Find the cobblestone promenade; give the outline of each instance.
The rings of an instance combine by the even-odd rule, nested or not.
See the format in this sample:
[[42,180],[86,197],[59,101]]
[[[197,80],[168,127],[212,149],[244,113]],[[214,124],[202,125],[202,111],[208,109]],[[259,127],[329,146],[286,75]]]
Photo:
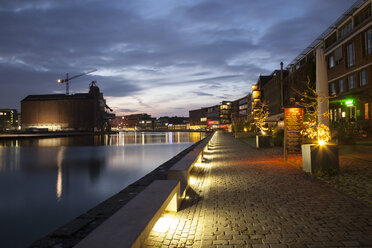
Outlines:
[[146,247],[270,247],[372,247],[372,205],[362,201],[357,200],[325,183],[311,177],[294,166],[284,162],[274,149],[269,149],[258,150],[234,138],[230,134],[220,133],[215,134],[212,148],[205,154],[209,162],[200,164],[193,170],[192,187],[180,211],[175,215],[168,215],[163,218],[172,221],[165,229],[152,231],[145,243]]

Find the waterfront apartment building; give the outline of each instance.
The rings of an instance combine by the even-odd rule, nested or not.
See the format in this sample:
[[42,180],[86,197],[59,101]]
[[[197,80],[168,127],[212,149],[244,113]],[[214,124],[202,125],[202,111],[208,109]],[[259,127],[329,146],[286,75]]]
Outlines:
[[189,113],[189,121],[190,129],[199,130],[206,130],[208,125],[207,124],[207,116],[208,108],[200,108],[202,109],[190,110]]
[[190,129],[206,130],[213,129],[221,129],[219,128],[227,129],[231,126],[232,106],[232,102],[228,101],[223,101],[221,104],[208,107],[195,110],[189,110],[189,119]]
[[15,109],[0,109],[0,131],[2,131],[18,129],[19,124],[18,115],[18,111]]
[[249,94],[243,97],[238,99],[231,102],[231,119],[232,123],[237,122],[235,121],[242,120],[247,121],[250,119],[251,115],[251,110],[252,102],[251,104],[252,99],[252,95],[250,92]]
[[328,72],[330,103],[330,120],[336,127],[338,122],[357,123],[365,128],[367,127],[372,128],[371,122],[372,94],[372,42],[371,1],[367,1],[357,9],[350,11],[347,16],[339,21],[332,32],[326,37],[324,42],[326,58],[328,63]]
[[152,118],[151,115],[145,114],[147,113],[144,113],[140,114],[136,114],[128,115],[124,116],[124,128],[128,130],[135,130],[133,131],[140,130],[146,130],[150,131],[154,130],[154,126],[156,118]]
[[[337,128],[342,125],[348,128],[353,126],[361,129],[372,130],[371,114],[372,102],[372,23],[371,15],[372,11],[371,0],[360,0],[355,3],[298,56],[294,60],[288,67],[290,72],[284,84],[290,90],[293,84],[304,86],[306,81],[310,80],[311,85],[315,87],[315,65],[316,49],[320,47],[324,49],[326,61],[328,66],[327,70],[329,94],[329,117],[332,128]],[[297,100],[292,97],[285,97],[286,105]]]
[[109,126],[108,121],[114,117],[114,114],[109,113],[105,110],[113,111],[106,105],[106,102],[95,81],[90,84],[89,93],[81,93],[70,95],[61,94],[39,95],[29,95],[21,101],[22,123],[22,130],[33,129],[41,129],[51,131],[96,131],[103,130]]

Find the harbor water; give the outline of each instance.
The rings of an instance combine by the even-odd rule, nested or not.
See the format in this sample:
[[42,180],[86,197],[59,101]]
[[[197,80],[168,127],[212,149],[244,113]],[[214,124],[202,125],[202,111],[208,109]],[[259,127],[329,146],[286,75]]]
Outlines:
[[123,132],[113,135],[64,137],[60,138],[32,138],[16,140],[0,140],[0,247],[24,247],[70,221],[142,177],[183,150],[204,137],[205,133],[189,132]]

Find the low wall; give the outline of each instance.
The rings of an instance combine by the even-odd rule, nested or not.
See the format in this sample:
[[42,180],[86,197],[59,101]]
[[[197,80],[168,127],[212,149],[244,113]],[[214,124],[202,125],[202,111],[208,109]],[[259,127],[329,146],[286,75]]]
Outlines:
[[88,235],[93,230],[96,228],[143,190],[155,180],[167,180],[168,174],[168,169],[170,168],[188,153],[194,149],[202,140],[192,145],[161,165],[151,172],[113,196],[73,220],[65,225],[39,240],[33,243],[30,247],[38,248],[51,247],[72,247]]

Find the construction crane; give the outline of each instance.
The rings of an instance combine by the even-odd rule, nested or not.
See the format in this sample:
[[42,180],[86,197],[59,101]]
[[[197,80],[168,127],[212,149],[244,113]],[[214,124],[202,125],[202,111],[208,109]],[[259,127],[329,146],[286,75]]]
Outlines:
[[57,82],[60,83],[65,83],[66,85],[66,95],[69,95],[69,81],[76,78],[86,75],[93,72],[97,71],[97,69],[95,69],[78,75],[72,76],[74,77],[69,77],[68,73],[66,73],[66,78],[64,79],[58,79]]

